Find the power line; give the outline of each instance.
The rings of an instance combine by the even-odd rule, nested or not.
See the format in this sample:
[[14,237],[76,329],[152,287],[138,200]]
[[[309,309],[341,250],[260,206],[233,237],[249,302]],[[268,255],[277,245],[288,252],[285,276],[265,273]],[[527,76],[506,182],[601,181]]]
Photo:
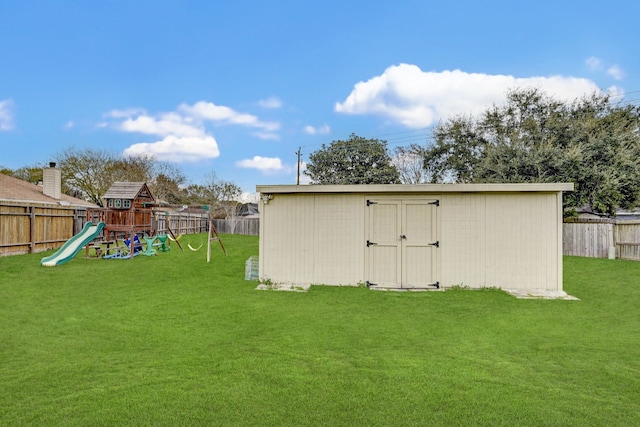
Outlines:
[[[431,128],[422,128],[420,129],[394,132],[390,133],[376,135],[372,137],[366,139],[373,139],[382,140],[386,141],[388,146],[398,145],[402,143],[420,141],[425,140],[431,135],[425,131]],[[324,141],[323,143],[311,144],[303,145],[302,148],[306,148],[317,147],[328,144]],[[391,138],[383,138],[388,135],[398,135],[397,137]],[[414,135],[401,135],[403,134],[407,134],[411,133]],[[424,132],[419,134],[414,134],[417,132]]]

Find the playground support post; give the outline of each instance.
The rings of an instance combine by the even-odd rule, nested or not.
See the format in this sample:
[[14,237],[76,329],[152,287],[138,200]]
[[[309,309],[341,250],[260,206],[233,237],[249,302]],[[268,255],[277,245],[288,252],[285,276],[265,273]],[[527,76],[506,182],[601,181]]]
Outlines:
[[[210,263],[211,249],[211,241],[218,241],[226,257],[227,253],[222,243],[220,236],[218,234],[214,224],[213,219],[209,215],[209,226],[207,242],[208,242],[207,255],[207,263]],[[214,235],[214,237],[211,236]]]

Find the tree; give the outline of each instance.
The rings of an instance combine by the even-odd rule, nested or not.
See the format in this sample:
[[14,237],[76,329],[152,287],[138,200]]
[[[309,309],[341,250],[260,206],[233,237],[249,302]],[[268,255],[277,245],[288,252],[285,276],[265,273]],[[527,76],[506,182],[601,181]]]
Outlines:
[[[171,204],[210,204],[220,211],[221,216],[233,215],[242,191],[234,182],[219,180],[213,171],[206,179],[206,185],[193,184],[187,185],[187,180],[181,169],[175,163],[159,161],[151,155],[121,156],[104,150],[71,147],[63,150],[54,157],[61,171],[63,193],[90,201],[102,207],[102,197],[116,181],[135,182],[146,182],[155,198]],[[10,175],[34,183],[42,182],[43,166],[35,165],[14,170],[0,167],[0,173]]]
[[184,203],[188,204],[201,205],[205,205],[210,204],[210,195],[207,189],[204,185],[196,184],[190,184],[183,190],[184,196]]
[[166,175],[161,173],[154,178],[153,182],[148,185],[157,202],[165,202],[171,204],[182,204],[184,200],[181,190],[177,181]]
[[184,174],[172,163],[157,161],[153,156],[147,155],[122,157],[103,150],[68,148],[57,156],[57,161],[62,173],[63,193],[88,200],[102,207],[102,198],[108,189],[117,181],[140,182],[146,182],[155,198],[170,203],[182,203],[184,198],[182,187],[186,181]]
[[82,149],[69,148],[65,150],[57,156],[57,163],[61,170],[62,180],[62,189],[64,193],[80,198],[88,200],[102,207],[102,197],[114,182],[113,177],[114,170],[118,170],[114,166],[117,158],[111,154],[105,151],[86,148]]
[[423,183],[429,180],[429,173],[424,167],[424,147],[414,144],[411,145],[406,147],[396,147],[393,152],[393,156],[391,161],[398,171],[401,183],[406,184],[416,184]]
[[152,178],[149,180],[149,186],[152,193],[156,199],[165,201],[171,204],[181,204],[186,202],[183,189],[186,182],[186,178],[182,171],[173,164],[168,162],[154,161],[151,167]]
[[434,131],[432,144],[424,152],[424,167],[432,173],[431,182],[573,182],[576,190],[564,196],[565,208],[573,209],[587,207],[596,213],[614,215],[617,208],[633,208],[640,200],[640,107],[613,104],[608,96],[595,94],[570,103],[560,103],[537,89],[520,89],[508,92],[506,105],[489,107],[478,119],[468,116],[456,117],[438,125]]
[[213,170],[205,178],[205,193],[208,200],[213,209],[212,214],[216,217],[228,218],[234,216],[238,205],[240,196],[242,192],[241,188],[232,182],[219,179]]
[[[158,173],[154,170],[157,163],[152,155],[137,155],[135,156],[113,157],[108,173],[112,182],[146,182],[150,183]],[[155,194],[152,188],[152,194]]]
[[43,165],[36,164],[32,166],[27,166],[19,168],[8,174],[14,177],[31,183],[36,184],[43,181]]
[[348,140],[337,140],[328,145],[323,144],[322,148],[309,155],[310,160],[306,167],[305,174],[311,178],[312,184],[384,184],[400,182],[399,172],[393,164],[387,150],[386,141],[375,139],[365,139],[352,133]]

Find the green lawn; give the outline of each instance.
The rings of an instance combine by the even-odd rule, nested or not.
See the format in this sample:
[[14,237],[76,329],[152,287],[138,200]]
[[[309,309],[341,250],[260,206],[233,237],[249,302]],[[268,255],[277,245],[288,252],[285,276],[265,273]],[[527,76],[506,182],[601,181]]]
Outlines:
[[[410,293],[376,292],[363,288],[313,287],[306,293],[255,290],[256,282],[244,282],[245,259],[258,253],[258,239],[245,236],[222,236],[230,256],[224,257],[216,243],[211,264],[206,264],[206,246],[197,252],[173,250],[153,257],[118,260],[83,259],[84,252],[68,264],[52,268],[41,267],[38,260],[49,253],[0,258],[0,425],[149,426],[203,425],[344,426],[360,425],[611,426],[640,426],[640,263],[565,257],[565,290],[581,301],[518,300],[498,290]],[[192,236],[192,247],[205,239]]]

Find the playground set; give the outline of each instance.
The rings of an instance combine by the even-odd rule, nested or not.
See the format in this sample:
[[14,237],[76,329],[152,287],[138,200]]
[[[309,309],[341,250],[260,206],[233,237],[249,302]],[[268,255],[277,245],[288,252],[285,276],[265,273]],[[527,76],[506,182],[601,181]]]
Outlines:
[[[74,258],[83,247],[87,257],[93,256],[104,259],[130,259],[138,255],[154,256],[171,250],[170,241],[175,242],[180,250],[184,250],[180,242],[181,235],[176,236],[170,228],[166,205],[160,206],[156,202],[145,182],[115,182],[105,195],[106,208],[87,208],[87,221],[81,232],[72,237],[54,254],[41,260],[42,266],[54,266],[63,264]],[[207,263],[210,263],[211,241],[218,241],[225,255],[226,251],[209,214],[208,219],[208,238]],[[157,234],[158,218],[162,213],[166,215],[164,234]],[[198,251],[202,246],[195,248],[189,243],[188,248],[193,251]],[[202,206],[207,212],[209,206]],[[140,240],[141,235],[145,245]]]

